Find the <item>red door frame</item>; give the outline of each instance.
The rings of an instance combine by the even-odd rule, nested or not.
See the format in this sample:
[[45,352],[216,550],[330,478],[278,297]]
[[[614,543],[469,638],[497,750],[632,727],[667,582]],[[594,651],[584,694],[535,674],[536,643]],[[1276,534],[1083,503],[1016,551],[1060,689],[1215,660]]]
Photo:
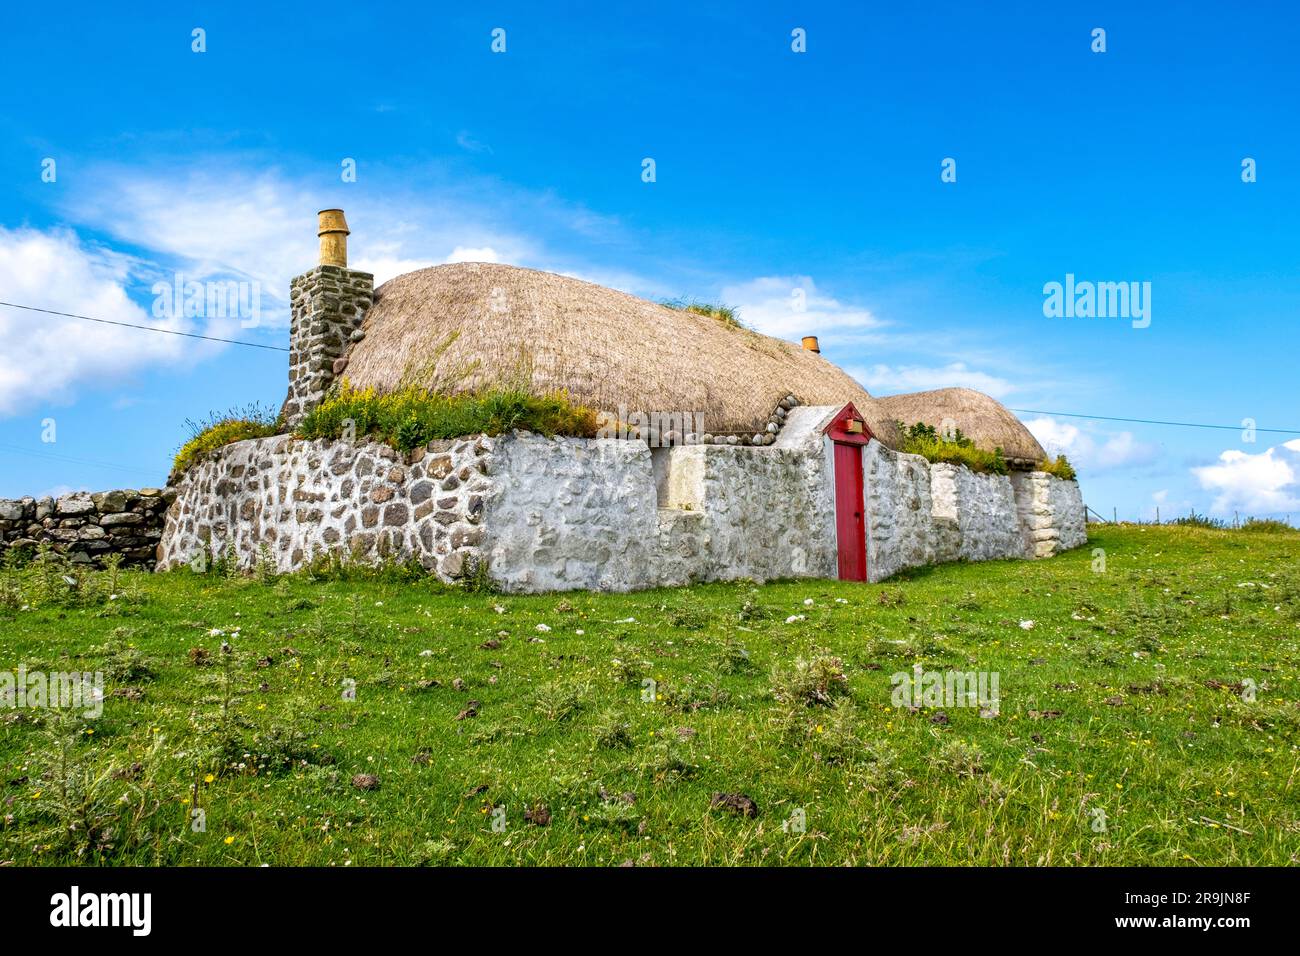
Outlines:
[[862,449],[873,437],[869,427],[851,402],[834,416],[823,433],[833,441],[838,573],[840,579],[866,581],[867,575],[864,482],[862,458]]

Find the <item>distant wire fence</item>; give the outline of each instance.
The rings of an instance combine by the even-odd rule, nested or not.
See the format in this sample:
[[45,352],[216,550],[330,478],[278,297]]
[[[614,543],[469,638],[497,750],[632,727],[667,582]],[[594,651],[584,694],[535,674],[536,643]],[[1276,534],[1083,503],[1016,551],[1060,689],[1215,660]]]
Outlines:
[[1117,507],[1113,508],[1110,517],[1085,504],[1085,520],[1092,524],[1119,524],[1164,525],[1188,524],[1237,529],[1252,521],[1276,520],[1297,528],[1296,518],[1300,516],[1300,512],[1279,511],[1275,512],[1253,512],[1244,516],[1238,511],[1234,511],[1231,519],[1210,517],[1189,509],[1186,515],[1178,513],[1171,517],[1167,514],[1163,516],[1159,507],[1154,508],[1154,515],[1138,516],[1131,519],[1119,516]]

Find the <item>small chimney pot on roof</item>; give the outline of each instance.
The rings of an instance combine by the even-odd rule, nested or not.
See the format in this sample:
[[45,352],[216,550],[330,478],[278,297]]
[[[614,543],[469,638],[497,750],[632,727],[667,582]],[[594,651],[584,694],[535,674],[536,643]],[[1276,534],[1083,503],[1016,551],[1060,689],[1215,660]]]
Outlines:
[[318,212],[318,235],[320,242],[320,264],[347,268],[347,237],[350,232],[342,209],[326,209]]
[[820,354],[820,349],[817,336],[804,336],[802,339],[802,349]]

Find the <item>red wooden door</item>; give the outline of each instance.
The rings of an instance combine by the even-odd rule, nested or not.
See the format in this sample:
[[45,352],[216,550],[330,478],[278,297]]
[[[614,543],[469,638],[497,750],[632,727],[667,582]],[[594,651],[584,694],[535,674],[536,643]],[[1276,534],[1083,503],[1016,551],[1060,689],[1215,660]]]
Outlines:
[[865,542],[862,449],[858,444],[834,442],[834,463],[839,579],[865,581],[867,577]]

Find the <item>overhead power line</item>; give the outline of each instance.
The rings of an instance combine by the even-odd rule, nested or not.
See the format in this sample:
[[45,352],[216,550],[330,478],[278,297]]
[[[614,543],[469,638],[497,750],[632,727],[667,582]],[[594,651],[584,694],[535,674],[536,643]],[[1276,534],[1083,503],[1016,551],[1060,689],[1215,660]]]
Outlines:
[[[1026,414],[1036,414],[1130,423],[1173,426],[1238,431],[1245,430],[1243,425],[1225,425],[1116,417],[1051,411],[1009,408],[1010,411]],[[1256,428],[1256,432],[1300,435],[1300,429]]]
[[92,460],[62,455],[50,452],[37,451],[10,444],[0,444],[0,449],[14,453],[34,457],[51,459],[65,462],[140,474],[149,474],[157,477],[157,472],[133,466]]
[[216,342],[286,352],[291,351],[287,348],[266,344],[215,337],[152,326],[148,326],[52,310],[0,301],[0,306],[72,318],[99,323]]
[[[0,301],[1,306],[146,331],[168,334],[220,343],[287,352],[291,350],[285,347],[216,337],[69,313],[13,303]],[[1240,431],[1243,426],[1119,417],[1040,410],[1009,408],[1013,412],[1118,422],[1125,423]],[[1257,428],[1255,432],[1300,435],[1300,429]]]

